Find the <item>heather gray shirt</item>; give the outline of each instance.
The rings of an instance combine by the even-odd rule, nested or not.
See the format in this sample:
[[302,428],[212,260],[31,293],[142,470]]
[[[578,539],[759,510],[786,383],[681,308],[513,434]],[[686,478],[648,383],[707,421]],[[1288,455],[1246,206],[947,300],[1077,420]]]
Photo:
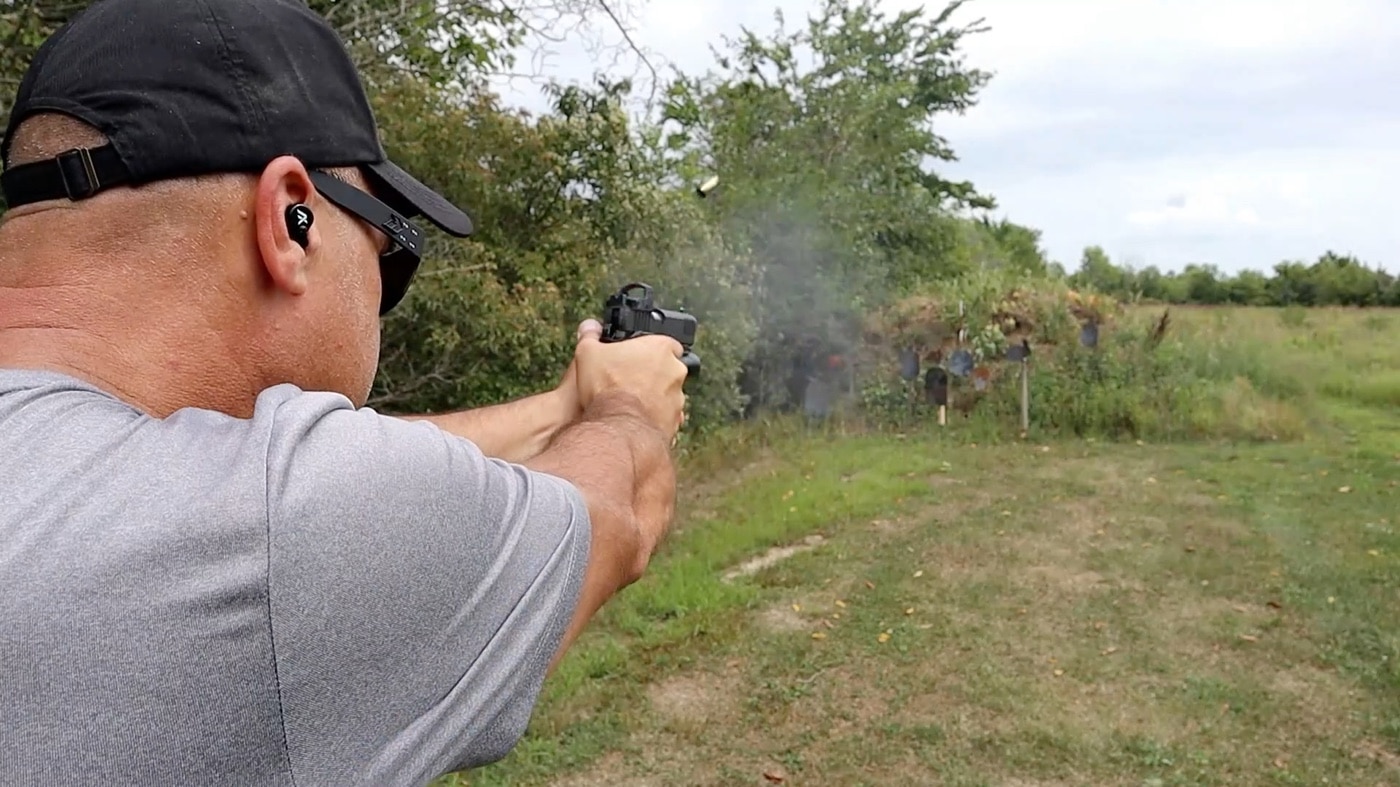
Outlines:
[[445,772],[499,759],[519,740],[581,590],[591,526],[579,491],[560,479],[484,457],[474,445],[425,423],[411,423],[355,408],[343,397],[281,385],[262,392],[250,420],[191,409],[152,420],[97,389],[63,375],[0,369],[0,784],[196,785],[420,785]]

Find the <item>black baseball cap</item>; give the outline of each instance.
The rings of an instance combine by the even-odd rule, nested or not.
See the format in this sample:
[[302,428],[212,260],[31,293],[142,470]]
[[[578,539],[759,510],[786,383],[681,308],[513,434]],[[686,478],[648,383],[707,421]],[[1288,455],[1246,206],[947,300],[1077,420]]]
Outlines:
[[[74,16],[41,45],[20,84],[0,153],[8,161],[14,131],[30,115],[49,112],[67,114],[101,131],[110,143],[98,148],[70,150],[53,159],[16,166],[0,174],[0,182],[9,207],[55,199],[83,200],[113,186],[135,186],[163,179],[220,173],[259,172],[275,157],[292,154],[303,162],[322,196],[388,234],[396,248],[381,261],[383,284],[380,313],[385,314],[403,298],[421,259],[424,234],[409,219],[421,216],[452,236],[465,237],[474,229],[466,213],[387,159],[365,90],[346,48],[333,27],[299,0],[98,0]],[[335,179],[320,170],[355,166],[365,173],[377,197]]]

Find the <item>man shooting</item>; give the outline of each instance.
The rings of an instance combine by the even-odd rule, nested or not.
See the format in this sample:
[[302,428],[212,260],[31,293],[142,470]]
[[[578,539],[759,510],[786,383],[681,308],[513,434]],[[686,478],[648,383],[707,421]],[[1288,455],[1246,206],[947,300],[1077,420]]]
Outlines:
[[364,407],[377,367],[380,316],[403,298],[423,251],[419,217],[460,238],[473,230],[468,216],[386,159],[363,88],[335,31],[296,0],[101,0],[76,17],[41,47],[21,85],[0,150],[7,210],[0,229],[0,781],[6,784],[420,785],[443,773],[500,759],[522,736],[547,671],[606,600],[640,575],[673,517],[674,477],[668,449],[683,418],[685,367],[677,341],[656,335],[602,344],[596,322],[581,325],[574,360],[553,392],[455,415],[397,418]]

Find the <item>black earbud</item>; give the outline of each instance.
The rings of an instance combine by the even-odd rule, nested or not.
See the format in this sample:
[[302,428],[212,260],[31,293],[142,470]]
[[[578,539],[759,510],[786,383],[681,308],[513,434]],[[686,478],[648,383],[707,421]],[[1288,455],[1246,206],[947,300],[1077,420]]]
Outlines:
[[307,248],[309,241],[309,230],[314,221],[313,213],[305,204],[297,203],[288,207],[285,215],[288,231],[291,238],[303,248]]

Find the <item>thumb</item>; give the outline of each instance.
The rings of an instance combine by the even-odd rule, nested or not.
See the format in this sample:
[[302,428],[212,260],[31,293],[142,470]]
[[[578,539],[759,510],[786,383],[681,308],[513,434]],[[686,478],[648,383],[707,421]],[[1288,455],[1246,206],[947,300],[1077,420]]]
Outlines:
[[577,340],[581,343],[585,341],[595,341],[601,339],[602,328],[601,323],[595,319],[590,319],[585,320],[579,324],[577,331]]

